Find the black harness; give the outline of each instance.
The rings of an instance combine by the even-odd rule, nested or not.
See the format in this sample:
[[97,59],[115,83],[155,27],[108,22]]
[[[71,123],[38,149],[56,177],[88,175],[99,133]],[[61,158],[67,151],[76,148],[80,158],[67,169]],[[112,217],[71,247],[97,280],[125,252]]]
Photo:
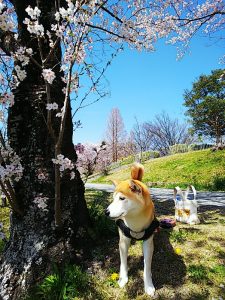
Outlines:
[[159,221],[155,218],[149,226],[149,227],[144,230],[140,232],[137,232],[133,231],[128,227],[127,227],[122,219],[118,219],[116,222],[116,224],[121,230],[125,236],[132,239],[132,238],[138,240],[147,240],[154,232],[159,226]]

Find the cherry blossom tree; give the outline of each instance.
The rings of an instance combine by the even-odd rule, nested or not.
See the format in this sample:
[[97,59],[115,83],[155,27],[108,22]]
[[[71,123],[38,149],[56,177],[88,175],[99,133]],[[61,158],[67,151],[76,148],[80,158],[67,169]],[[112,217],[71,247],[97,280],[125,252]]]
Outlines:
[[107,147],[105,142],[101,142],[103,143],[95,145],[91,144],[87,144],[83,145],[79,144],[75,146],[78,158],[76,164],[78,169],[80,173],[83,177],[84,182],[86,182],[89,177],[96,171],[101,170],[101,165],[103,169],[103,167],[106,164],[108,155],[107,154]]
[[99,156],[97,162],[96,170],[99,172],[104,173],[102,174],[107,175],[109,173],[110,169],[110,167],[113,161],[112,162],[112,157],[109,145],[106,144],[105,147],[105,151],[101,151],[99,154]]
[[72,141],[73,126],[72,119],[78,110],[101,99],[106,93],[102,83],[106,69],[110,66],[113,57],[119,53],[124,44],[138,50],[145,49],[149,51],[154,50],[154,45],[159,38],[164,38],[168,43],[181,45],[181,53],[185,52],[193,35],[200,29],[205,35],[216,36],[222,34],[224,26],[224,4],[223,0],[189,1],[162,1],[128,0],[110,1],[92,0],[88,1],[64,0],[0,0],[0,69],[1,137],[0,156],[1,162],[0,185],[8,200],[11,208],[11,218],[10,237],[3,255],[0,273],[0,296],[4,299],[17,299],[39,278],[48,272],[52,261],[63,263],[74,258],[75,248],[81,248],[85,230],[88,224],[88,216],[84,198],[84,188],[75,164],[77,158]]

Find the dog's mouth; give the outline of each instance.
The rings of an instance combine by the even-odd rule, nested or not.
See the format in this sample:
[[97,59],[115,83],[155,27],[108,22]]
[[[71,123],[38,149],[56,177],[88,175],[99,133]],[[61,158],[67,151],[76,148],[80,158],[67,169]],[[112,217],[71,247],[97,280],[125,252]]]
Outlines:
[[116,220],[120,218],[121,217],[125,216],[126,214],[124,211],[123,213],[116,217],[109,217],[113,220]]

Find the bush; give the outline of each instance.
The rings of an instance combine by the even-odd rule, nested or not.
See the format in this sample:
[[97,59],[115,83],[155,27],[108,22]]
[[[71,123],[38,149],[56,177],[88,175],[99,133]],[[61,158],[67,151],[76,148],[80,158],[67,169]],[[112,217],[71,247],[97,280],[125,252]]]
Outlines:
[[210,144],[204,143],[202,144],[192,144],[192,147],[193,151],[200,150],[202,150],[210,148],[214,145]]
[[208,270],[205,266],[201,265],[190,265],[188,268],[188,274],[190,279],[195,283],[199,283],[203,281],[208,280]]
[[214,174],[212,178],[212,183],[210,185],[210,189],[216,191],[225,191],[225,176],[224,174],[216,173],[218,174]]
[[183,153],[188,152],[193,150],[193,145],[187,144],[176,144],[174,145],[169,147],[169,152],[170,154]]
[[75,265],[66,266],[64,270],[61,270],[54,265],[54,272],[46,277],[44,279],[41,284],[38,285],[29,296],[24,299],[28,300],[70,300],[74,299],[79,296],[81,292],[84,293],[87,288],[89,280],[88,274],[82,271],[80,267]]
[[176,144],[172,146],[170,146],[169,154],[183,153],[191,151],[203,150],[206,149],[210,148],[213,146],[210,144],[205,143],[203,144]]
[[172,231],[170,237],[170,239],[172,242],[183,243],[186,241],[188,234],[187,232],[180,229],[179,231]]
[[143,152],[142,155],[142,162],[144,162],[151,159],[158,158],[160,155],[159,151],[145,151],[147,152]]
[[[139,153],[135,155],[130,155],[121,159],[121,160],[112,163],[109,168],[111,170],[113,170],[120,167],[124,165],[126,165],[134,163],[137,159],[137,158],[140,159],[140,153]],[[151,159],[160,157],[160,155],[159,151],[146,151],[142,153],[142,163],[146,161]],[[106,173],[105,175],[107,175]]]
[[135,156],[134,155],[130,155],[126,157],[121,159],[121,160],[118,161],[118,165],[120,166],[130,164],[134,162],[135,160]]
[[105,237],[103,236],[113,235],[117,234],[117,226],[116,226],[114,221],[105,216],[105,210],[109,204],[109,194],[105,192],[98,192],[97,195],[92,197],[92,193],[90,192],[86,192],[86,199],[90,217],[93,225],[92,230],[93,228],[94,234]]
[[0,239],[0,255],[3,251],[5,246],[5,241],[4,241]]

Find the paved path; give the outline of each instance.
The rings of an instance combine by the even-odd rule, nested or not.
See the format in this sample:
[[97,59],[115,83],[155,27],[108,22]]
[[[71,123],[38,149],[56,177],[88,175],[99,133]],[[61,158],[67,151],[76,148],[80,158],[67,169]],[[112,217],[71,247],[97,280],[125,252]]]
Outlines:
[[[214,206],[225,207],[225,192],[206,192],[202,191],[204,192],[197,192],[197,200],[199,205],[202,206]],[[173,200],[173,190],[171,189],[155,188],[150,188],[151,194],[153,199],[161,201],[172,200]],[[102,184],[86,183],[85,186],[88,189],[102,190],[108,192],[113,192],[114,190],[114,185]]]

